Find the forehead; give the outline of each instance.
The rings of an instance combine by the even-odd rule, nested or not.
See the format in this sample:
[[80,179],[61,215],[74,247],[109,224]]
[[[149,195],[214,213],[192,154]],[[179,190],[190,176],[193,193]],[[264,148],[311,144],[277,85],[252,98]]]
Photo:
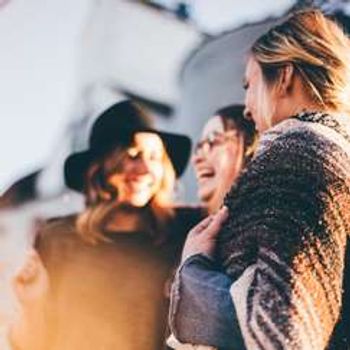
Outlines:
[[214,116],[210,118],[205,125],[202,132],[202,137],[204,138],[210,134],[216,132],[220,133],[225,131],[223,122],[220,116]]
[[261,69],[258,63],[255,58],[251,55],[248,60],[246,65],[245,76],[245,80],[248,81],[258,77],[261,75]]
[[163,149],[163,143],[159,135],[155,134],[156,133],[144,132],[139,132],[135,134],[134,139],[134,144],[135,146],[147,149],[151,148],[154,149]]

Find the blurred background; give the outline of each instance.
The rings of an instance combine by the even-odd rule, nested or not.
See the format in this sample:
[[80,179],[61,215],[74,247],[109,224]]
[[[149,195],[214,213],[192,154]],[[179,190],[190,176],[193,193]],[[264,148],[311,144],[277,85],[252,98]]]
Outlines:
[[[0,0],[0,165],[0,194],[9,189],[15,182],[23,199],[30,198],[49,199],[61,195],[66,202],[68,191],[64,188],[62,166],[65,158],[70,152],[80,150],[87,146],[87,134],[94,117],[113,102],[126,96],[136,99],[153,115],[159,128],[186,133],[196,140],[205,121],[215,110],[229,104],[243,102],[242,78],[247,49],[258,36],[293,9],[311,5],[318,6],[335,15],[345,26],[349,28],[350,1],[242,0],[156,0],[152,1],[102,0]],[[196,203],[196,188],[192,170],[190,166],[178,188],[179,201]],[[77,198],[77,207],[81,204]]]

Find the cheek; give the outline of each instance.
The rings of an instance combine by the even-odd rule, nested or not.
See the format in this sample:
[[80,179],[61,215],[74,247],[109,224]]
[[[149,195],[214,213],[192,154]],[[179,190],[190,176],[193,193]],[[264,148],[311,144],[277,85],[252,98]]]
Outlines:
[[155,182],[155,183],[160,184],[162,181],[164,174],[164,168],[162,164],[155,164],[149,167],[150,171],[150,172],[152,175]]
[[257,110],[260,118],[263,114],[267,113],[266,112],[266,92],[262,84],[259,84],[257,88],[256,96],[256,100]]
[[240,149],[238,145],[232,145],[223,150],[222,153],[221,158],[218,166],[220,166],[219,174],[221,174],[220,181],[222,181],[222,185],[226,187],[228,183],[230,186],[234,180],[240,172],[242,165],[242,158]]
[[129,160],[125,160],[121,162],[120,166],[117,171],[119,172],[117,173],[122,173],[126,174],[133,173],[135,168],[135,163],[133,161]]
[[218,147],[218,149],[213,152],[212,156],[209,161],[208,159],[207,165],[214,170],[215,174],[215,175],[212,179],[215,183],[215,187],[219,187],[222,181],[226,178],[229,171],[232,160],[231,153],[224,147]]
[[272,123],[271,122],[276,109],[276,100],[272,92],[263,84],[261,84],[259,90],[258,98],[257,99],[259,112],[258,112],[260,128],[260,131],[263,131],[270,127],[271,127]]
[[245,105],[247,109],[251,112],[255,109],[254,108],[253,101],[255,100],[253,94],[252,90],[250,89],[246,91],[245,98]]
[[260,86],[258,95],[257,96],[257,101],[259,106],[259,110],[261,114],[266,114],[266,113],[268,110],[268,102],[267,95],[265,89],[261,86]]
[[217,171],[219,175],[225,175],[230,172],[231,167],[232,169],[232,164],[235,160],[235,155],[232,149],[225,148],[221,150],[220,154],[216,163]]
[[124,184],[125,180],[123,176],[123,174],[116,173],[111,175],[108,178],[107,183],[117,189],[120,189],[123,184]]

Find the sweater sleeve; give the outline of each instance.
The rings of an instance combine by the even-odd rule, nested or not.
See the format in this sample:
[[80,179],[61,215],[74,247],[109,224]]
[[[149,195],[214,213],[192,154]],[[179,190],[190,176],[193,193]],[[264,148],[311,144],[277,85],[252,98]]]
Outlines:
[[171,303],[169,317],[170,328],[173,334],[182,342],[187,343],[206,345],[221,349],[244,349],[243,342],[231,298],[230,293],[231,280],[212,259],[201,254],[197,254],[188,258],[181,266],[177,272],[172,288]]
[[219,247],[219,255],[227,272],[234,281],[231,292],[242,332],[247,349],[325,349],[339,315],[341,297],[344,249],[347,227],[349,194],[344,182],[344,166],[336,161],[345,157],[341,150],[326,140],[320,140],[310,132],[295,131],[277,137],[268,148],[259,154],[226,197],[225,202],[229,209],[229,217],[220,234]]

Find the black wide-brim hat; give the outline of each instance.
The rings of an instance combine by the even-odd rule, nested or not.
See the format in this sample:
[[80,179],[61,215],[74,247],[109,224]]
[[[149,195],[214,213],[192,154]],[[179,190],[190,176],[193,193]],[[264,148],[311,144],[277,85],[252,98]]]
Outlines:
[[153,128],[149,118],[138,105],[128,100],[113,105],[106,110],[97,118],[92,127],[89,139],[89,148],[85,151],[72,154],[65,160],[64,169],[65,182],[68,187],[77,191],[82,192],[84,188],[85,175],[88,168],[92,162],[108,153],[119,145],[127,146],[131,144],[135,133],[140,132],[148,132],[153,133],[159,136],[163,142],[167,153],[175,169],[176,177],[180,177],[186,168],[191,154],[191,139],[185,135],[159,131]]

